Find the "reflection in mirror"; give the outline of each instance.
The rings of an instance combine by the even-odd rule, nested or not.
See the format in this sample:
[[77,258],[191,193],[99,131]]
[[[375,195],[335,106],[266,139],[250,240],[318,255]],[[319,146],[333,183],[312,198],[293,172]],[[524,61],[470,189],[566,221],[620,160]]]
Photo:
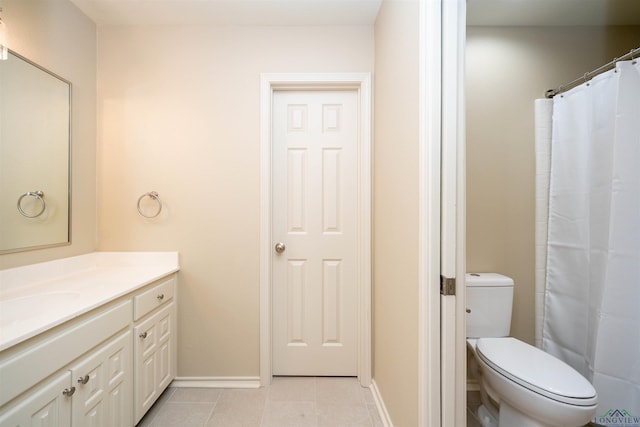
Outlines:
[[71,87],[70,83],[10,50],[7,60],[0,60],[0,253],[17,251],[70,243],[70,175],[69,171],[70,145],[70,101]]

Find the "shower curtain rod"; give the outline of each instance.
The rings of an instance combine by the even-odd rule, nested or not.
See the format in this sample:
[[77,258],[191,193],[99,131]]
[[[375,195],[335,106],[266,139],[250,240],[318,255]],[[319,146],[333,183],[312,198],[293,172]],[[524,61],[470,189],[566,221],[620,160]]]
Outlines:
[[640,55],[640,47],[632,50],[626,54],[618,58],[615,58],[610,62],[590,72],[585,73],[584,75],[564,85],[562,85],[555,89],[550,89],[546,91],[545,96],[547,98],[552,98],[557,95],[573,88],[583,83],[588,81],[599,74],[614,68],[617,62],[629,59],[634,59]]

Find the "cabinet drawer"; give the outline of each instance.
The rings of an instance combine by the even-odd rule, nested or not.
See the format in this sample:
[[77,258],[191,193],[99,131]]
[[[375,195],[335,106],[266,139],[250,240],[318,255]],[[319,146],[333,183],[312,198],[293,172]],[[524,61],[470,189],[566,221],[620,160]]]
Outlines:
[[156,308],[173,299],[175,290],[175,275],[161,281],[150,289],[143,292],[134,297],[134,320],[138,320]]

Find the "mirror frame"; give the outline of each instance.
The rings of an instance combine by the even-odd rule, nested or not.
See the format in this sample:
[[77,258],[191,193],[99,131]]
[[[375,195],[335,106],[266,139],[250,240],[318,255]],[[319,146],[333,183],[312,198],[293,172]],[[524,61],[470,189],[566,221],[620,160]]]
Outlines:
[[72,104],[73,86],[71,82],[20,54],[8,48],[8,53],[46,73],[55,78],[68,85],[68,105],[69,109],[68,118],[67,158],[67,170],[68,168],[67,184],[67,240],[59,242],[13,248],[5,249],[0,249],[0,255],[57,247],[72,245],[72,151],[72,124],[73,108]]

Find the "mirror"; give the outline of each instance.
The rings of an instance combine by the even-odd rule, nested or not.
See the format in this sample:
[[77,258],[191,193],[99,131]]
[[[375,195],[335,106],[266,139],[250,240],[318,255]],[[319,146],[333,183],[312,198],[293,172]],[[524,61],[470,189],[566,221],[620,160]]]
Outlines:
[[70,107],[71,84],[67,81],[10,50],[7,60],[0,60],[0,253],[5,253],[68,244],[70,240]]

